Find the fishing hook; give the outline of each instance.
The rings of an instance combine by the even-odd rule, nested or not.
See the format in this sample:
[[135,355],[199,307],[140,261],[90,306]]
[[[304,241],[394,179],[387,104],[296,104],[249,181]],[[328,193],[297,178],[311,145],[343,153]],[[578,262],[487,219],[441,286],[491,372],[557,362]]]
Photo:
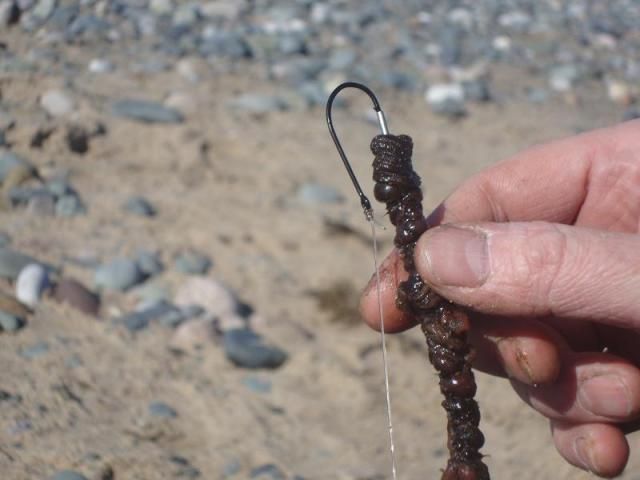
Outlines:
[[334,89],[328,98],[326,106],[326,119],[330,135],[333,140],[335,145],[360,199],[361,205],[368,220],[373,219],[373,211],[370,201],[364,193],[352,169],[345,153],[337,136],[332,119],[332,108],[333,102],[339,92],[346,88],[356,88],[366,93],[370,98],[373,103],[373,107],[375,112],[383,135],[389,134],[389,131],[384,113],[380,106],[379,102],[373,91],[363,84],[355,82],[344,82]]

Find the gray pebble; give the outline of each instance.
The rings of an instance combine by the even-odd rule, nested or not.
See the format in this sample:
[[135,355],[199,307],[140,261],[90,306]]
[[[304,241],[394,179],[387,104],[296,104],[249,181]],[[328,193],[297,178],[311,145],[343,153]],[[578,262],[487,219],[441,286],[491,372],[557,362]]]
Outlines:
[[87,210],[80,197],[75,194],[67,194],[58,198],[56,205],[56,215],[63,217],[71,217],[85,214]]
[[19,317],[3,311],[0,311],[0,330],[8,332],[14,332],[19,330],[24,327],[26,323],[24,318]]
[[581,78],[581,71],[580,67],[574,64],[566,64],[553,67],[549,72],[548,80],[551,88],[558,92],[567,92],[572,90],[575,84]]
[[54,196],[59,197],[66,195],[76,194],[75,190],[71,186],[67,180],[58,178],[49,181],[46,185],[47,190],[51,192]]
[[267,368],[272,369],[280,367],[286,360],[288,356],[286,352],[277,347],[266,344],[260,336],[254,332],[248,329],[232,329],[225,332],[223,336],[223,342],[226,355],[229,360],[237,366],[241,367],[254,369],[259,368]]
[[487,80],[483,79],[477,79],[464,82],[462,84],[464,92],[464,99],[475,102],[489,102],[492,98],[492,94]]
[[270,380],[257,377],[253,376],[249,376],[242,379],[242,384],[252,391],[256,393],[263,394],[270,393],[272,388],[272,384]]
[[57,0],[39,0],[30,12],[32,16],[36,18],[38,21],[43,22],[47,20],[52,14],[57,5]]
[[96,288],[124,291],[141,282],[145,279],[145,277],[134,260],[126,258],[116,258],[107,263],[100,266],[96,271],[94,276],[94,280]]
[[0,249],[6,247],[11,244],[11,238],[7,233],[1,232],[0,233]]
[[0,248],[0,277],[9,279],[14,282],[24,267],[32,263],[39,263],[35,258],[8,248]]
[[280,468],[273,464],[266,464],[255,468],[251,471],[250,476],[251,479],[266,480],[286,480],[286,476]]
[[20,355],[24,358],[30,359],[34,359],[44,355],[49,352],[50,348],[49,344],[45,341],[41,341],[30,346],[22,348],[20,351]]
[[157,253],[141,250],[136,254],[135,259],[136,264],[137,263],[138,267],[143,274],[150,277],[160,274],[164,269],[163,265],[159,258]]
[[77,472],[69,470],[63,470],[65,471],[60,471],[53,474],[48,480],[89,480],[85,476]]
[[178,415],[177,411],[173,408],[165,403],[156,401],[152,402],[148,405],[148,411],[151,416],[159,417],[164,418],[176,418]]
[[238,460],[232,460],[223,465],[222,477],[225,478],[231,477],[239,473],[242,467]]
[[4,182],[4,181],[11,170],[20,165],[28,168],[29,169],[34,169],[33,165],[23,158],[12,152],[8,151],[6,152],[0,152],[0,182]]
[[113,102],[111,106],[111,110],[114,115],[146,123],[179,123],[183,122],[184,118],[181,113],[174,109],[166,107],[160,103],[142,100],[132,99],[124,99]]
[[335,70],[345,70],[353,66],[357,58],[357,54],[354,49],[348,48],[343,48],[334,50],[329,58],[328,65],[330,69]]
[[212,263],[208,256],[195,250],[187,250],[177,255],[175,259],[175,266],[176,270],[182,273],[196,275],[203,275],[211,268]]
[[298,198],[304,203],[313,205],[314,204],[331,204],[342,203],[344,199],[343,195],[333,187],[321,184],[309,182],[311,183],[306,183],[300,186],[297,192]]
[[123,206],[125,210],[136,215],[148,217],[156,216],[156,211],[152,204],[145,198],[141,196],[133,196],[128,199]]
[[53,195],[43,191],[35,194],[30,197],[27,202],[27,213],[39,216],[54,216],[56,209],[56,200]]
[[242,111],[254,114],[264,114],[272,112],[288,110],[289,106],[288,103],[283,99],[277,96],[262,95],[256,94],[244,94],[235,98],[229,102],[230,107],[236,110]]

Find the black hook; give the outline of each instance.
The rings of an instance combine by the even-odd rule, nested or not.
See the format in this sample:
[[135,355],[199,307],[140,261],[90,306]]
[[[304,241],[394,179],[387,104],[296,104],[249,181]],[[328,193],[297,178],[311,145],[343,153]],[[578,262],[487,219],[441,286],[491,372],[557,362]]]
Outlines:
[[370,88],[364,85],[356,82],[344,82],[334,89],[328,98],[326,106],[326,118],[329,131],[335,145],[360,199],[366,217],[370,220],[373,216],[371,204],[369,200],[364,193],[352,169],[338,138],[333,124],[331,114],[333,102],[338,93],[345,88],[356,88],[366,93],[371,99],[383,134],[388,134],[388,129],[385,117],[377,98]]

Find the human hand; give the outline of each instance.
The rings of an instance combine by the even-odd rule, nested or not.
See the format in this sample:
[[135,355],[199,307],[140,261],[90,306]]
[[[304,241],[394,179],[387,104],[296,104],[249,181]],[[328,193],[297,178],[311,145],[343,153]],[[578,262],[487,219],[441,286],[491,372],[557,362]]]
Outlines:
[[[622,472],[630,454],[624,433],[634,428],[632,422],[640,417],[640,201],[640,120],[532,148],[467,180],[429,216],[429,223],[437,226],[424,233],[417,244],[415,258],[418,272],[429,285],[448,299],[473,310],[470,341],[477,349],[474,367],[492,374],[507,376],[518,396],[550,420],[553,439],[560,454],[571,464],[608,478]],[[407,277],[395,250],[380,267],[381,288],[386,331],[393,332],[413,327],[412,320],[395,307],[396,285]],[[366,323],[378,329],[379,319],[374,278],[361,298],[361,310]]]

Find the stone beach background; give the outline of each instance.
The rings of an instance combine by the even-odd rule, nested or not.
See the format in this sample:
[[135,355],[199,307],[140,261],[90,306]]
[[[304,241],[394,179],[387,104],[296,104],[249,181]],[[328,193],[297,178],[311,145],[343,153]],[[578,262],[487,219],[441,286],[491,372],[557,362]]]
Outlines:
[[[0,0],[0,478],[12,480],[233,479],[288,480],[298,479],[380,480],[390,478],[379,336],[361,324],[356,308],[359,292],[372,274],[369,229],[325,126],[324,105],[328,93],[345,79],[365,82],[377,92],[393,132],[411,134],[415,143],[414,161],[425,187],[425,208],[432,208],[466,177],[533,144],[640,117],[640,3],[635,0],[460,0],[354,1]],[[400,479],[437,478],[446,460],[445,420],[435,374],[428,363],[421,333],[412,331],[388,338]],[[567,465],[554,450],[546,422],[517,399],[507,381],[479,374],[479,398],[487,440],[484,449],[494,479],[586,479],[592,476]],[[334,110],[335,125],[362,184],[371,191],[369,141],[378,131],[366,96],[345,90]],[[623,479],[640,480],[640,435],[629,436],[633,454]],[[383,253],[392,248],[390,229],[381,232]]]

